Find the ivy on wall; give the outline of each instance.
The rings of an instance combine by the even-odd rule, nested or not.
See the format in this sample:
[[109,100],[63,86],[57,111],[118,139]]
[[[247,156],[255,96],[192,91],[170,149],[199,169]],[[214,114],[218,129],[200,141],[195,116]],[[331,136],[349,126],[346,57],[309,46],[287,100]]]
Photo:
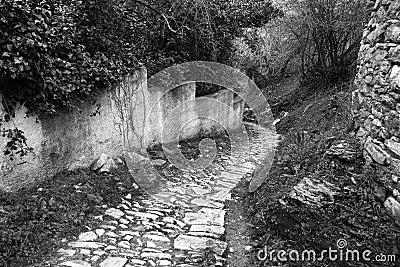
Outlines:
[[[1,92],[6,100],[5,104],[12,108],[18,102],[22,102],[32,112],[48,112],[53,113],[61,106],[68,106],[73,98],[89,95],[99,89],[115,84],[121,74],[135,68],[137,64],[132,52],[134,45],[122,36],[116,36],[122,32],[129,35],[129,26],[127,22],[123,24],[124,12],[118,11],[111,1],[61,1],[53,0],[36,1],[22,0],[20,1],[2,1],[0,5],[1,14],[0,19],[0,46],[2,50],[0,58],[0,81],[2,85]],[[100,6],[95,4],[102,2]]]
[[[137,69],[140,61],[146,65],[151,74],[174,64],[196,60],[209,60],[228,63],[231,49],[231,41],[245,27],[260,26],[278,13],[268,0],[246,1],[216,0],[168,0],[164,1],[120,0],[45,0],[38,1],[22,0],[0,0],[0,91],[7,118],[3,118],[0,123],[12,119],[15,106],[19,103],[26,105],[29,114],[56,113],[61,109],[72,107],[75,100],[84,100],[101,90],[117,84],[122,76]],[[23,132],[17,129],[5,129],[0,127],[4,137],[18,137],[10,144],[11,152],[17,147],[24,147]]]
[[[130,14],[114,1],[78,1],[44,0],[40,1],[18,0],[10,1],[0,1],[0,91],[5,112],[5,116],[0,122],[6,122],[13,119],[15,104],[20,103],[26,106],[29,114],[55,113],[62,108],[73,106],[73,101],[77,99],[81,100],[93,95],[98,91],[116,84],[121,76],[137,68],[138,64],[133,52],[135,44],[132,39],[131,21]],[[9,155],[16,153],[23,155],[29,150],[23,132],[17,128],[6,129],[1,127],[2,135],[9,139],[4,154]]]

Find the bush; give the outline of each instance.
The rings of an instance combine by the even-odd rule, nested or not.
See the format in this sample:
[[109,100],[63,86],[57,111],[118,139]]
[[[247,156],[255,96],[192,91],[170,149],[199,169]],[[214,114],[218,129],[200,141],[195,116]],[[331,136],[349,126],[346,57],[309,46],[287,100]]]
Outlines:
[[[295,65],[297,56],[293,48],[293,41],[290,34],[286,32],[282,25],[282,17],[276,17],[266,24],[259,28],[249,29],[242,38],[235,39],[235,57],[237,66],[247,72],[247,75],[254,79],[256,83],[261,85],[263,84],[262,80],[268,80],[261,78],[264,76],[271,78],[279,76],[285,72],[297,70]],[[261,82],[256,81],[261,80]]]
[[284,14],[282,17],[276,17],[260,28],[250,30],[241,38],[236,41],[236,58],[239,65],[245,69],[254,69],[263,74],[273,76],[282,74],[286,72],[299,71],[303,73],[305,78],[322,78],[328,82],[335,81],[345,78],[354,73],[359,46],[363,30],[367,17],[367,12],[365,2],[358,0],[305,0],[301,1],[285,0],[278,6]]
[[289,0],[285,2],[286,9],[285,20],[285,28],[296,40],[293,46],[293,51],[297,51],[300,54],[301,66],[303,73],[321,77],[328,81],[333,81],[345,77],[354,72],[356,65],[355,65],[364,26],[367,19],[367,8],[364,1],[358,0],[309,0],[297,1]]
[[130,23],[125,21],[129,15],[113,1],[68,1],[44,0],[40,2],[26,0],[0,1],[0,46],[2,50],[0,57],[0,81],[2,85],[1,91],[5,105],[11,108],[18,102],[24,103],[31,112],[46,112],[55,113],[58,107],[70,105],[73,98],[85,97],[100,89],[107,87],[116,82],[121,74],[126,72],[137,66],[133,53],[134,44],[128,36],[130,29]]
[[[147,51],[143,53],[146,60],[146,66],[153,66],[157,62],[157,67],[151,67],[152,71],[157,71],[172,64],[177,64],[189,61],[201,60],[232,64],[233,41],[236,37],[241,35],[244,28],[261,26],[278,14],[278,10],[274,8],[269,0],[247,0],[243,1],[219,0],[209,0],[205,1],[195,0],[179,0],[157,1],[154,0],[149,2],[159,10],[168,15],[168,19],[175,32],[169,30],[165,23],[160,25],[160,17],[146,18],[150,21],[148,31],[153,35],[143,39],[147,40]],[[146,10],[144,14],[152,11]]]

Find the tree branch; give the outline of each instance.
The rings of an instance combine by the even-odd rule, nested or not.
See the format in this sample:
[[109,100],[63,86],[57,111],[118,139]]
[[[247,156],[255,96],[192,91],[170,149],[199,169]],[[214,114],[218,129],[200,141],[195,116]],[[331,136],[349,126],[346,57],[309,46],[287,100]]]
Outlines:
[[166,24],[168,29],[172,32],[178,34],[178,32],[172,28],[170,24],[168,19],[164,13],[158,10],[149,4],[140,0],[131,0],[134,2],[140,4],[144,6],[161,15],[163,18]]

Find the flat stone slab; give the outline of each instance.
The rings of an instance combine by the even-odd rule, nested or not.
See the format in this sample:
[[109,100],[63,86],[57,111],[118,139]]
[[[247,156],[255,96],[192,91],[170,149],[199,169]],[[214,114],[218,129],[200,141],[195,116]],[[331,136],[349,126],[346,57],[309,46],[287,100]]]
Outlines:
[[61,266],[78,267],[91,267],[91,264],[80,260],[71,260],[73,261],[69,261],[62,263],[61,262]]
[[128,260],[127,258],[115,257],[110,257],[106,259],[101,263],[100,262],[100,267],[122,267],[126,264]]
[[165,160],[159,159],[154,159],[156,160],[151,160],[151,164],[157,166],[162,166],[167,163]]
[[108,209],[105,213],[105,215],[108,215],[116,219],[122,218],[121,217],[125,214],[120,210],[115,208],[112,208]]
[[126,249],[131,249],[131,245],[128,241],[124,240],[125,241],[121,241],[118,243],[118,247],[120,247]]
[[209,196],[208,197],[208,198],[213,200],[216,201],[224,202],[228,199],[230,199],[231,195],[230,193],[231,189],[225,189]]
[[204,195],[210,193],[210,190],[209,189],[205,189],[200,187],[191,187],[190,189],[195,193],[193,194],[200,195]]
[[206,232],[211,233],[217,235],[223,235],[225,232],[225,228],[221,226],[207,225],[192,225],[190,228],[190,232]]
[[155,252],[143,252],[140,256],[143,258],[148,258],[165,259],[171,259],[172,257],[171,255],[167,253]]
[[224,206],[224,204],[222,203],[216,202],[212,200],[204,199],[200,198],[196,198],[191,201],[191,204],[202,207],[219,208],[223,208]]
[[210,238],[204,237],[200,237],[185,235],[180,235],[175,239],[174,244],[174,249],[187,250],[198,250],[205,249],[209,248],[210,249],[214,252],[219,255],[222,255],[227,247],[227,243],[225,242]]
[[187,224],[194,225],[211,225],[224,226],[224,219],[226,212],[226,211],[219,209],[206,208],[202,208],[199,212],[195,213],[186,213],[184,218],[184,222]]
[[77,241],[75,242],[70,242],[68,245],[72,247],[79,248],[86,248],[95,249],[100,248],[105,246],[105,244],[96,242],[89,242],[81,241]]
[[71,257],[76,253],[76,251],[72,249],[59,249],[57,252],[60,254]]
[[152,213],[140,212],[127,211],[127,213],[131,214],[132,215],[140,218],[144,218],[148,219],[155,220],[160,216]]
[[136,264],[135,266],[137,265],[144,266],[146,265],[146,261],[137,259],[131,259],[130,262],[132,264]]
[[157,266],[172,266],[172,265],[171,261],[167,260],[158,260],[157,262]]
[[80,242],[81,241],[93,241],[97,239],[97,235],[93,232],[84,232],[86,233],[81,233],[78,238]]
[[220,174],[218,178],[220,180],[222,179],[227,181],[231,181],[237,183],[237,181],[240,181],[244,174],[228,172],[224,172]]
[[142,237],[148,239],[149,239],[153,241],[164,242],[170,242],[169,238],[165,237],[166,236],[156,235],[150,234],[146,234]]

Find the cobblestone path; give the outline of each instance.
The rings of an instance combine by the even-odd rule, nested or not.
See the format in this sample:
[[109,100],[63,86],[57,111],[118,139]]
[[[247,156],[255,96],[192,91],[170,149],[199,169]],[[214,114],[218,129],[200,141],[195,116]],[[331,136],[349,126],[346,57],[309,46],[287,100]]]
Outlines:
[[130,194],[124,197],[120,205],[108,209],[99,219],[98,227],[80,234],[73,240],[66,242],[64,247],[59,249],[57,257],[48,262],[43,266],[59,266],[82,267],[97,266],[106,267],[159,266],[226,266],[227,244],[224,240],[225,229],[224,225],[226,211],[224,207],[225,200],[230,198],[230,191],[243,178],[250,178],[256,166],[262,160],[262,156],[275,144],[271,133],[253,128],[254,135],[250,143],[250,151],[244,150],[234,156],[223,156],[221,161],[212,167],[219,172],[198,174],[189,171],[184,175],[188,179],[174,182],[168,181],[158,193],[143,199],[132,198]]

